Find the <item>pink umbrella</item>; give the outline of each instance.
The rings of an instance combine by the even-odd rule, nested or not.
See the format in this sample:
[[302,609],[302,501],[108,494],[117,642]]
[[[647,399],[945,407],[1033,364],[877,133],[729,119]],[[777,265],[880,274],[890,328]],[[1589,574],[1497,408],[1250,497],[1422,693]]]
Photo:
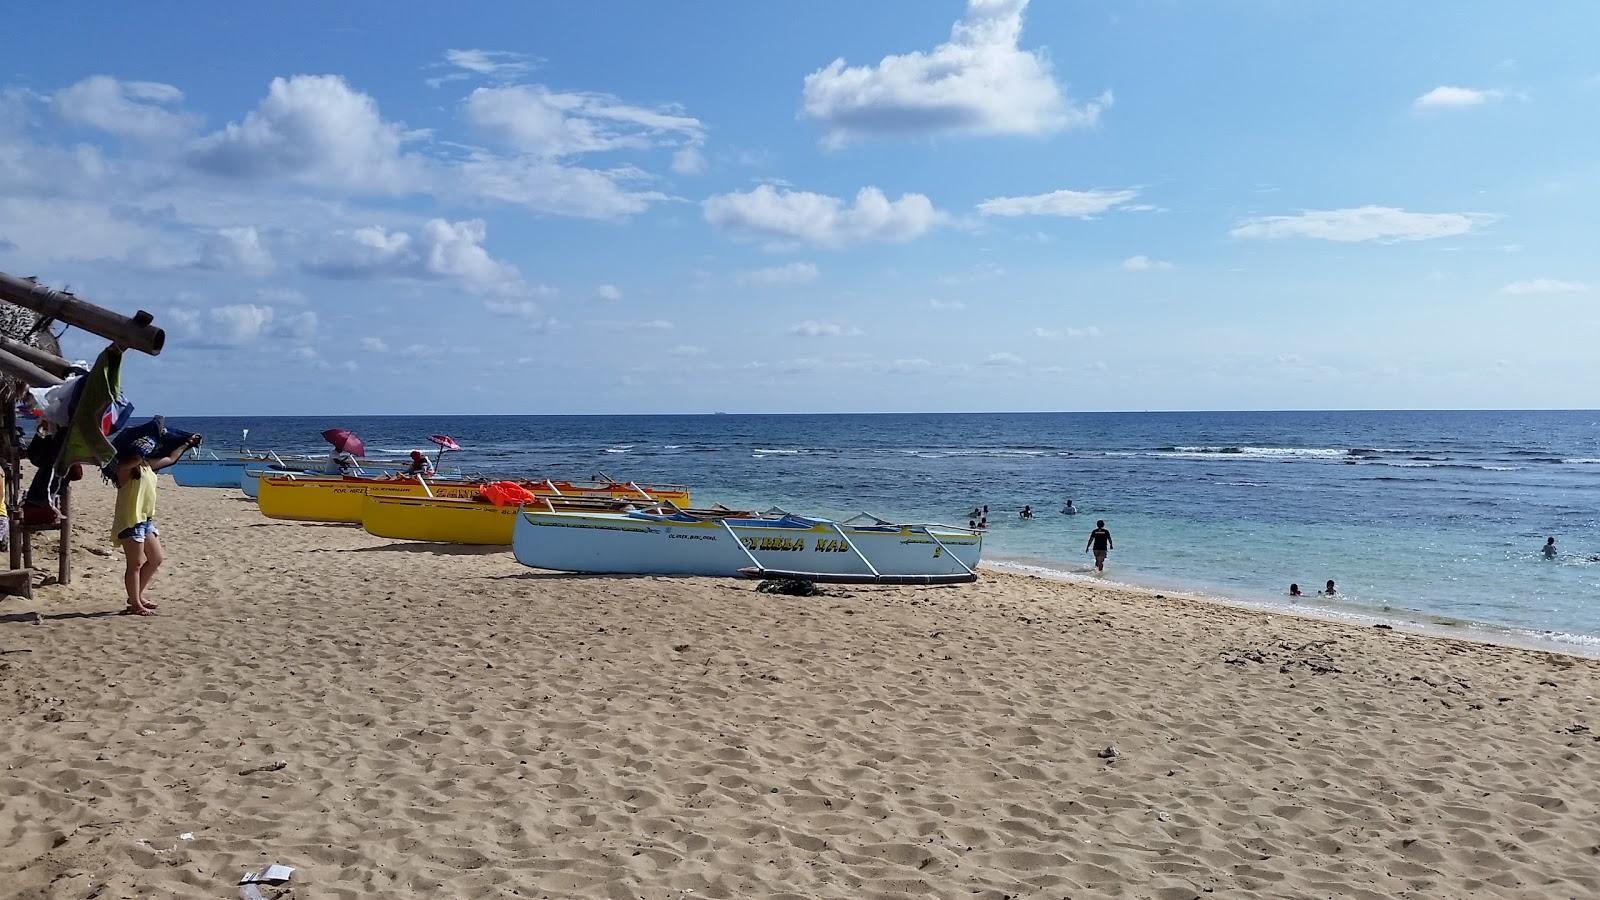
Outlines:
[[359,458],[365,456],[364,443],[352,432],[345,429],[330,429],[322,432],[322,437],[332,445],[336,453],[347,453]]
[[441,449],[436,453],[435,468],[437,469],[444,451],[460,451],[462,448],[454,439],[447,435],[440,434],[430,435],[429,440],[435,444]]

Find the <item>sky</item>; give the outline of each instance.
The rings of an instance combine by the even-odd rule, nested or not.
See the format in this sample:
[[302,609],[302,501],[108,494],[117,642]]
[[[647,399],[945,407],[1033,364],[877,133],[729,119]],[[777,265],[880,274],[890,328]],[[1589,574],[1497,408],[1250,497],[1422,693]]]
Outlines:
[[[0,58],[0,266],[127,313],[146,308],[169,333],[161,356],[128,355],[124,385],[141,413],[252,415],[1595,407],[1600,383],[1600,5],[1460,2],[1055,2],[1015,0],[667,4],[643,1],[594,3],[27,5],[8,11],[8,28],[29,37]],[[73,330],[66,351],[91,358],[101,342]]]

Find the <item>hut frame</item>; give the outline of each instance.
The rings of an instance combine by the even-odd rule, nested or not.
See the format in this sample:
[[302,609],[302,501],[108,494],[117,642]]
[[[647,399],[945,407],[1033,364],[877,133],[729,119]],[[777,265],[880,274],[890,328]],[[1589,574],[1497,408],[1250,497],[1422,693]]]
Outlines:
[[[21,449],[17,441],[16,392],[2,391],[5,406],[0,412],[0,470],[3,474],[9,538],[9,571],[0,572],[0,595],[13,594],[32,597],[33,534],[54,531],[59,535],[57,583],[71,583],[71,482],[62,482],[57,523],[25,525],[22,513]],[[45,320],[56,320],[79,328],[124,347],[157,356],[164,346],[165,333],[152,324],[154,316],[142,310],[129,318],[79,298],[68,292],[51,289],[30,278],[20,278],[0,271],[0,301],[30,310]],[[29,387],[48,387],[61,384],[74,368],[70,362],[41,348],[9,338],[0,338],[0,376]]]

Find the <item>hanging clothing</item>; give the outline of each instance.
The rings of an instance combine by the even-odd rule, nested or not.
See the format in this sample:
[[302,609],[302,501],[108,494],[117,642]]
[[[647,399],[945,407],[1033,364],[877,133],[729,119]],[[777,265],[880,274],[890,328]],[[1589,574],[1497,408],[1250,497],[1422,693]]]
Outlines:
[[101,352],[89,373],[83,377],[80,393],[72,409],[62,449],[56,461],[56,472],[63,472],[74,463],[92,461],[97,465],[104,465],[115,457],[115,449],[107,438],[124,424],[132,411],[132,404],[121,396],[120,368],[124,351],[112,345]]

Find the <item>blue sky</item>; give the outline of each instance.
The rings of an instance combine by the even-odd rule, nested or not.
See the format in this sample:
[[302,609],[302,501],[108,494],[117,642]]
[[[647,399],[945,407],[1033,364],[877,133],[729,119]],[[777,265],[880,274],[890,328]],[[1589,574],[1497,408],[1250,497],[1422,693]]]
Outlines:
[[[155,311],[170,340],[160,359],[129,357],[128,388],[141,411],[177,414],[710,412],[1483,407],[1592,407],[1600,390],[1600,229],[1600,63],[1593,51],[1600,6],[1467,3],[926,2],[476,4],[469,15],[437,4],[208,4],[154,14],[136,6],[16,8],[7,24],[31,38],[0,61],[0,270],[37,276],[113,308]],[[96,344],[74,335],[68,350],[90,356]]]

